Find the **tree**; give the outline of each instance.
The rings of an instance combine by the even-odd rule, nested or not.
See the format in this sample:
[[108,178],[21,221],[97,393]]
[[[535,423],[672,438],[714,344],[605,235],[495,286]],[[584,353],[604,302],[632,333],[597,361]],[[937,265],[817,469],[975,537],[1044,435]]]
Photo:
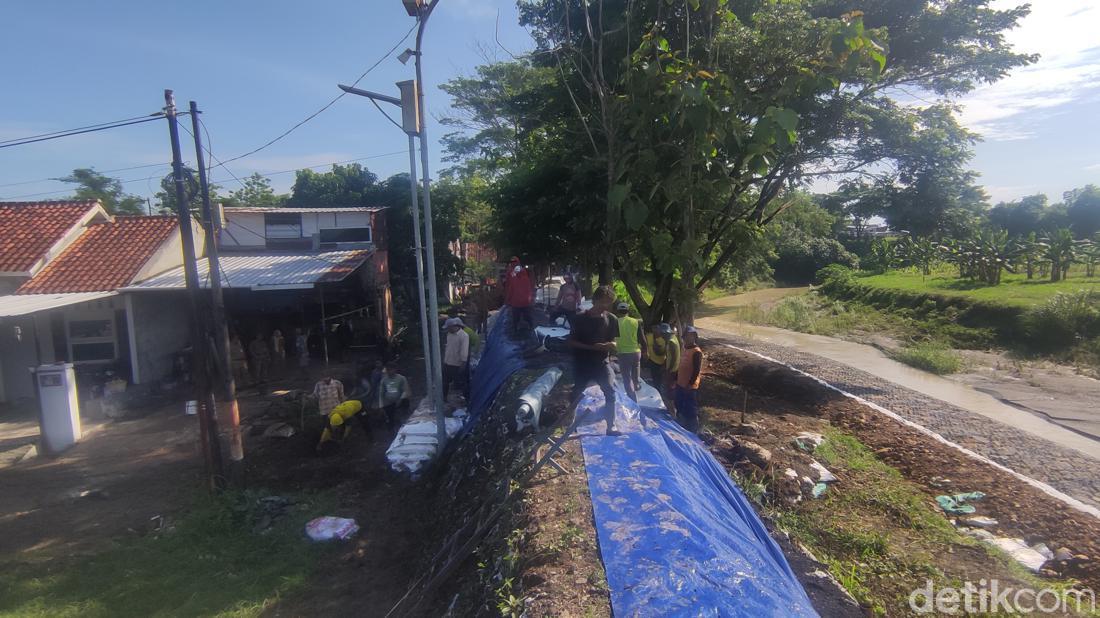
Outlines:
[[145,214],[144,200],[137,196],[127,194],[123,191],[121,182],[117,179],[106,176],[96,171],[92,168],[79,168],[73,170],[72,175],[59,179],[63,182],[77,184],[78,188],[74,192],[73,199],[84,200],[98,200],[109,214],[138,215]]
[[1077,237],[1086,239],[1091,237],[1100,231],[1100,187],[1090,184],[1083,188],[1067,192],[1065,199],[1067,206],[1067,214],[1072,230]]
[[330,172],[318,172],[308,169],[298,170],[287,206],[299,208],[323,208],[372,206],[371,201],[373,194],[379,189],[377,176],[359,164],[354,163],[345,165],[333,165]]
[[1006,231],[1010,236],[1018,237],[1037,232],[1042,229],[1043,220],[1048,208],[1046,194],[1036,194],[1011,202],[1000,202],[990,210],[988,217],[991,224]]
[[1077,261],[1079,246],[1071,230],[1062,228],[1049,233],[1043,240],[1045,251],[1044,257],[1051,265],[1050,271],[1051,281],[1056,282],[1064,279],[1068,274],[1069,269],[1073,263]]
[[[937,148],[914,149],[914,135],[932,147],[945,142],[936,133],[948,131],[953,110],[941,105],[931,112],[893,103],[890,97],[901,89],[916,88],[932,96],[956,96],[1032,60],[1009,49],[1001,34],[1028,13],[1026,8],[996,12],[983,0],[878,0],[852,12],[848,2],[755,2],[635,0],[526,0],[520,4],[521,19],[536,39],[535,64],[555,68],[575,113],[568,121],[574,160],[586,158],[602,171],[604,189],[579,196],[591,211],[603,206],[601,280],[617,272],[646,319],[674,314],[690,322],[696,297],[739,251],[746,230],[769,225],[787,200],[790,188],[817,176],[859,174],[879,180],[913,172],[903,188],[916,187],[933,196],[937,182],[959,176],[954,169],[942,170],[932,164]],[[945,211],[957,201],[976,202],[959,191],[942,196]],[[651,304],[640,293],[643,278],[656,290]]]
[[272,207],[281,206],[286,198],[275,194],[271,186],[270,180],[258,173],[254,173],[243,181],[243,185],[240,189],[230,192],[230,197],[238,204],[242,206],[263,207]]

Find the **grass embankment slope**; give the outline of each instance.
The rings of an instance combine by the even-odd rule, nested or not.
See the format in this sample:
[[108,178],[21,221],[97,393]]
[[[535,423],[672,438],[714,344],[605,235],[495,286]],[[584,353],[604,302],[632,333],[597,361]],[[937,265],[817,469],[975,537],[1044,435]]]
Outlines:
[[939,269],[927,276],[910,269],[857,278],[858,283],[863,286],[922,294],[964,298],[975,301],[1000,303],[1028,308],[1045,302],[1057,293],[1072,293],[1083,289],[1100,292],[1100,277],[1087,278],[1083,268],[1071,269],[1068,279],[1054,283],[1047,278],[1036,278],[1028,280],[1024,274],[1004,274],[1000,285],[993,286],[967,279],[958,279],[955,269]]

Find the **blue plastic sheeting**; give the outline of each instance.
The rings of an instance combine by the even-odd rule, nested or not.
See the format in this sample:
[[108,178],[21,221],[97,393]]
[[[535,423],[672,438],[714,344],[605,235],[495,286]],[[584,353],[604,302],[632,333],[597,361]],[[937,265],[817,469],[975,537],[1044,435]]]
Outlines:
[[582,442],[599,543],[611,597],[613,613],[617,616],[817,616],[805,591],[746,498],[702,443],[668,416],[656,391],[647,385],[639,392],[641,408],[626,397],[619,385],[616,420],[621,437],[605,437],[602,416],[603,397],[598,388],[590,388],[578,406]]
[[525,366],[521,353],[521,345],[508,337],[512,321],[511,308],[506,306],[501,311],[486,339],[485,345],[479,362],[471,377],[470,394],[467,409],[469,420],[465,426],[470,427],[490,406],[498,390],[511,375]]

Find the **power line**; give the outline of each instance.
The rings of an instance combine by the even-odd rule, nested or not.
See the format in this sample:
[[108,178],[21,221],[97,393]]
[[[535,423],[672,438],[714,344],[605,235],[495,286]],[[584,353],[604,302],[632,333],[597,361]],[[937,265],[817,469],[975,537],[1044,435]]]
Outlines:
[[[325,105],[288,129],[273,139],[254,149],[245,153],[229,159],[214,167],[224,167],[228,163],[256,154],[284,138],[297,129],[328,109],[348,93],[342,92]],[[352,87],[356,85],[385,60],[392,55],[395,50],[405,43],[418,24],[414,23],[401,39],[373,64],[369,67],[353,82]]]
[[[265,178],[294,172],[304,169],[316,169],[331,166],[351,163],[401,154],[406,154],[407,150],[397,151],[366,156],[347,160],[330,162],[304,167],[261,174],[258,175]],[[36,193],[8,197],[3,199],[15,200],[22,198],[70,193],[70,189]],[[153,175],[147,177],[123,180],[119,180],[120,184],[125,184],[164,178],[165,175]],[[229,178],[210,180],[212,184],[228,182]],[[234,175],[232,179],[244,185],[244,182]]]
[[[92,170],[99,174],[106,174],[125,171],[171,165],[166,161],[165,163],[149,164],[120,168],[105,170],[96,170],[93,168],[87,168]],[[63,182],[61,178],[57,177],[50,177],[46,178],[4,184],[0,184],[0,188],[38,183],[41,182],[54,181]]]
[[97,125],[33,136],[0,142],[0,149],[56,139],[87,133],[106,130],[158,120],[164,114],[160,112],[148,116]]

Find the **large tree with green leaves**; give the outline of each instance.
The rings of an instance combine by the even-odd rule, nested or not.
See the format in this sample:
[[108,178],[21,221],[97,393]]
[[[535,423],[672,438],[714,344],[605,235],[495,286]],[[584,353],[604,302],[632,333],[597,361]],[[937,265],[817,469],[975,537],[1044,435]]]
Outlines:
[[105,210],[111,214],[134,215],[145,214],[145,203],[143,199],[137,196],[127,194],[123,191],[122,184],[118,179],[106,176],[90,168],[79,168],[73,170],[72,175],[59,179],[63,182],[76,184],[78,188],[74,191],[73,198],[81,200],[98,200]]
[[[619,277],[646,319],[677,316],[690,322],[697,296],[785,209],[794,190],[816,177],[859,178],[874,186],[894,188],[895,212],[914,214],[929,197],[937,214],[981,202],[958,161],[965,162],[972,137],[957,125],[949,99],[1004,76],[1009,70],[1033,60],[1010,49],[1002,35],[1028,13],[1026,7],[995,11],[986,0],[794,0],[785,2],[739,0],[521,0],[521,21],[533,34],[537,47],[529,59],[511,67],[525,78],[496,79],[492,70],[478,73],[490,83],[478,89],[483,127],[506,126],[508,118],[538,119],[537,127],[469,135],[460,156],[497,152],[516,135],[533,136],[523,158],[501,174],[503,183],[554,168],[559,175],[542,184],[555,193],[522,192],[523,200],[495,203],[498,219],[528,226],[544,221],[538,212],[510,213],[509,209],[551,209],[564,219],[557,228],[599,235],[592,252],[598,258],[602,282]],[[546,90],[535,73],[557,75],[556,95],[525,99],[521,94]],[[654,291],[652,303],[642,294],[644,284]],[[928,107],[914,104],[922,99],[940,99]],[[950,180],[950,192],[938,187]]]
[[276,195],[268,178],[257,173],[255,173],[244,179],[241,188],[230,192],[231,199],[238,205],[257,207],[275,207],[280,206],[287,200],[286,196]]

